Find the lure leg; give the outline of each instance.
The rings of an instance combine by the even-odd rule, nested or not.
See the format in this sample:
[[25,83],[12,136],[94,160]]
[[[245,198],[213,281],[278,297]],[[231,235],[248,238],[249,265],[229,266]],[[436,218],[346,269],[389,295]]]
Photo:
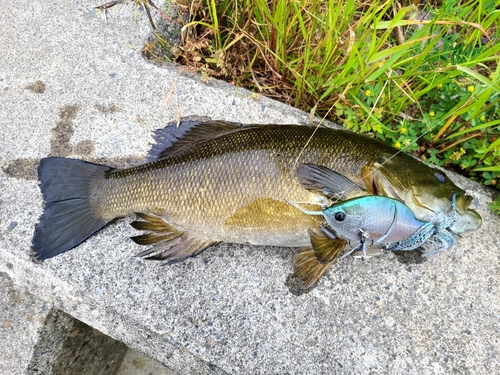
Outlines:
[[447,217],[439,223],[436,224],[436,233],[440,233],[440,232],[444,231],[455,222],[457,217],[456,208],[456,196],[458,195],[457,193],[452,196],[451,204],[452,206],[452,214],[448,217]]
[[410,237],[399,241],[387,244],[386,250],[393,251],[413,250],[423,245],[428,242],[435,243],[434,238],[438,239],[440,242],[435,249],[422,255],[426,257],[447,249],[453,247],[455,243],[455,239],[454,238],[447,229],[455,221],[457,216],[456,211],[456,198],[457,194],[453,194],[451,202],[452,208],[452,214],[448,217],[446,217],[438,223],[434,223],[430,222],[424,225],[420,228]]
[[457,218],[456,207],[456,198],[458,194],[459,193],[455,193],[452,197],[452,215],[448,218],[447,223],[447,227],[448,227],[455,222]]
[[456,241],[452,234],[450,234],[447,230],[443,230],[435,234],[435,236],[440,242],[436,249],[426,253],[422,254],[423,257],[427,257],[448,249],[450,249],[454,247]]
[[398,251],[413,250],[419,247],[429,240],[435,233],[435,225],[432,223],[427,223],[420,228],[413,235],[406,239],[394,242],[389,243],[386,248],[389,251]]
[[442,251],[453,248],[456,241],[454,237],[447,229],[456,219],[457,216],[456,211],[456,196],[459,194],[454,194],[451,201],[452,207],[452,214],[441,222],[435,225],[434,236],[440,241],[440,245],[436,249],[431,251],[427,253],[422,254],[422,256],[427,257],[435,254]]

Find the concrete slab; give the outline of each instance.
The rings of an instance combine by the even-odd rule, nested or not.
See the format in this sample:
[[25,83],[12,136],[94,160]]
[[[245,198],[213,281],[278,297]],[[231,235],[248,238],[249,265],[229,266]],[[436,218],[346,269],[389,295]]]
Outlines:
[[474,183],[460,178],[460,184],[478,198],[484,225],[478,232],[459,240],[455,252],[437,255],[423,264],[405,265],[389,254],[365,262],[347,259],[334,266],[311,293],[297,297],[289,292],[284,282],[293,265],[291,249],[221,245],[182,263],[167,267],[132,257],[140,248],[127,238],[134,232],[125,219],[111,225],[74,250],[40,264],[29,259],[32,231],[42,211],[42,199],[34,173],[38,159],[51,154],[120,163],[138,162],[145,157],[152,132],[178,116],[197,115],[232,121],[263,123],[307,122],[307,114],[221,82],[203,83],[198,77],[184,73],[176,65],[160,68],[143,60],[140,51],[150,29],[144,14],[126,7],[110,12],[108,23],[88,9],[101,1],[56,0],[52,1],[0,0],[3,16],[0,26],[0,126],[3,136],[0,151],[0,271],[34,295],[104,333],[161,362],[179,374],[268,373],[298,374],[367,373],[403,373],[414,374],[465,373],[488,374],[500,371],[498,276],[500,272],[498,244],[500,219],[488,211],[489,193]]
[[152,359],[132,349],[128,349],[128,350],[119,369],[118,370],[115,375],[176,375],[176,374]]
[[117,373],[127,352],[127,347],[122,343],[77,320],[64,312],[55,308],[15,285],[6,273],[0,272],[0,339],[3,344],[0,348],[0,374],[77,374],[109,375]]
[[52,374],[69,375],[78,374],[109,375],[117,373],[128,350],[126,345],[102,333],[56,308],[52,308],[42,330],[26,374]]
[[40,338],[40,332],[46,321],[49,309],[42,300],[41,302],[35,297],[15,287],[10,278],[4,272],[0,272],[0,343],[0,374],[25,374],[30,364]]

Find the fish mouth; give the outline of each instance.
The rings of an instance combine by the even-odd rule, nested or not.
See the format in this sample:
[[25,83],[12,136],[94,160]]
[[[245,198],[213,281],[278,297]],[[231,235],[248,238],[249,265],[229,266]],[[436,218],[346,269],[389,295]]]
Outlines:
[[457,216],[457,218],[449,228],[452,232],[459,235],[464,234],[475,231],[475,230],[479,229],[482,223],[482,219],[480,215],[476,211],[472,209],[468,209],[465,213]]
[[457,213],[459,213],[456,220],[450,227],[451,231],[457,234],[463,234],[471,232],[476,230],[480,228],[482,224],[482,219],[478,212],[477,213],[474,209],[468,208],[473,201],[475,206],[477,206],[477,203],[473,197],[468,195],[464,194],[458,197],[464,199],[457,199]]
[[[457,213],[461,214],[465,214],[469,211],[471,210],[467,207],[469,207],[473,200],[473,197],[459,192],[456,202]],[[472,210],[472,211],[476,212],[473,210]]]
[[406,204],[416,215],[420,220],[431,221],[440,215],[451,215],[451,202],[453,194],[458,194],[456,201],[456,206],[457,218],[449,229],[456,234],[460,235],[474,231],[480,228],[482,221],[481,217],[475,210],[468,208],[473,201],[473,197],[465,194],[463,190],[448,193],[442,196],[438,196],[421,191],[410,182],[409,175],[406,184],[410,189],[405,188],[405,183],[399,182],[400,187],[398,190],[398,184],[392,185],[383,173],[373,172],[369,178],[365,178],[365,183],[372,194],[387,196],[398,200]]
[[[453,194],[458,194],[456,201],[456,212],[457,216],[455,220],[448,229],[454,233],[460,235],[475,231],[475,230],[479,229],[482,223],[482,218],[476,211],[468,207],[473,202],[473,197],[465,194],[464,192],[451,193]],[[418,194],[412,193],[413,199],[416,204],[429,210],[438,215],[442,215],[445,211],[447,215],[451,215],[451,211],[447,208],[444,210],[433,210],[427,205],[421,203],[422,197],[418,198]],[[435,202],[434,206],[438,208],[442,206],[443,198],[433,197],[435,198]],[[451,202],[451,197],[444,200],[447,202]],[[428,201],[432,201],[431,197],[429,197]]]

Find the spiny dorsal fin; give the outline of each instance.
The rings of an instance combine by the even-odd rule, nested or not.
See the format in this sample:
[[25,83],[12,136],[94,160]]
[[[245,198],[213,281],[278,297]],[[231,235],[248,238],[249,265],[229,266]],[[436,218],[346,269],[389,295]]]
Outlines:
[[215,243],[212,241],[205,241],[190,237],[186,233],[179,231],[165,221],[162,217],[149,213],[135,213],[143,221],[135,221],[130,224],[136,229],[149,231],[149,233],[132,237],[130,238],[139,245],[149,245],[154,244],[154,246],[136,255],[138,257],[149,256],[145,259],[156,260],[166,260],[168,264],[176,263],[190,257],[194,256]]
[[179,126],[174,122],[168,124],[165,128],[156,130],[153,136],[155,142],[150,151],[147,160],[149,162],[155,160],[180,154],[197,146],[210,139],[216,138],[242,129],[244,125],[237,123],[215,120],[203,120],[205,121],[186,119],[188,120],[182,120]]
[[326,167],[308,163],[299,166],[296,171],[297,178],[302,187],[307,190],[321,194],[331,198],[345,199],[353,194],[362,192],[363,190],[352,181],[346,177]]

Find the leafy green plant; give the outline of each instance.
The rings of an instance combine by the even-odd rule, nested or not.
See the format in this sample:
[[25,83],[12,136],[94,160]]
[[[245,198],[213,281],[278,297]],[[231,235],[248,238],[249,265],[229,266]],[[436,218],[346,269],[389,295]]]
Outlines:
[[490,208],[495,212],[500,215],[500,197],[497,196],[490,205]]

